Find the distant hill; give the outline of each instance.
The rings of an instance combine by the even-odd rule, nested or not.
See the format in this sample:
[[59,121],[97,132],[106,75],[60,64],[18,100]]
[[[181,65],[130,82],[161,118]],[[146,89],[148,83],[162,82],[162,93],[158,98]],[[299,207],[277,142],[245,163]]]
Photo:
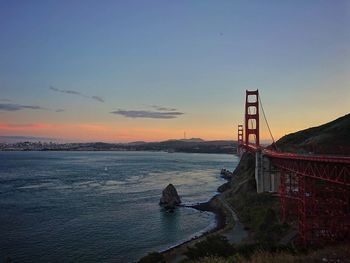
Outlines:
[[277,147],[281,150],[289,152],[295,152],[319,154],[333,154],[350,155],[350,114],[346,115],[328,123],[321,125],[317,127],[310,128],[286,135],[276,142]]
[[191,138],[189,139],[181,139],[181,141],[190,142],[204,142],[206,141],[200,138]]
[[54,143],[32,142],[27,141],[23,142],[18,142],[9,144],[5,143],[4,144],[0,143],[0,150],[5,151],[32,151],[30,150],[37,151],[165,151],[171,153],[175,152],[196,153],[220,153],[233,154],[236,148],[236,142],[224,140],[212,141],[207,141],[197,138],[191,138],[193,139],[175,140],[170,140],[159,142],[146,142],[140,141],[128,143],[106,143],[102,142],[80,143]]
[[176,152],[199,153],[233,153],[236,146],[236,143],[233,141],[217,140],[219,141],[206,141],[196,138],[191,139],[183,140],[169,140],[161,142],[153,142],[133,145],[132,149],[138,151],[161,151]]

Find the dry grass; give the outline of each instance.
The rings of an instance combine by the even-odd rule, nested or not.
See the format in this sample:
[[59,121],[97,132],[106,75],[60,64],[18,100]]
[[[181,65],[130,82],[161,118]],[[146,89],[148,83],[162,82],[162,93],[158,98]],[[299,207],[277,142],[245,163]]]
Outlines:
[[228,259],[213,257],[204,258],[193,262],[196,263],[317,263],[321,262],[330,263],[350,263],[350,244],[345,244],[343,245],[335,246],[331,246],[323,249],[311,252],[306,255],[294,255],[286,253],[272,253],[264,251],[258,251],[253,254],[250,259],[246,259],[242,257],[238,256],[232,257]]
[[237,262],[234,260],[229,258],[229,259],[222,258],[218,257],[206,257],[204,258],[199,259],[201,260],[195,261],[184,261],[187,263],[228,263]]
[[306,255],[293,255],[285,253],[281,253],[277,254],[261,251],[254,253],[250,260],[240,258],[238,261],[240,263],[282,263],[280,262],[287,263],[306,263],[329,262],[334,262],[341,263],[350,262],[350,257],[349,246],[340,246],[342,247],[329,248],[312,252]]
[[288,254],[283,253],[279,254],[273,254],[268,252],[262,251],[260,251],[253,254],[250,260],[245,259],[243,258],[239,258],[236,262],[243,263],[282,263],[280,262],[287,263],[291,263],[298,262],[295,256]]

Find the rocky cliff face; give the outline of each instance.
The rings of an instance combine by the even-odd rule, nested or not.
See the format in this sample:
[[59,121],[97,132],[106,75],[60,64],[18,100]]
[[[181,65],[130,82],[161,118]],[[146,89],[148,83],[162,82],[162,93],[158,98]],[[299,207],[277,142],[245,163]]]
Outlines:
[[181,201],[176,189],[172,184],[170,184],[163,190],[162,194],[162,198],[161,196],[159,204],[163,206],[167,209],[173,209],[178,205],[182,202]]

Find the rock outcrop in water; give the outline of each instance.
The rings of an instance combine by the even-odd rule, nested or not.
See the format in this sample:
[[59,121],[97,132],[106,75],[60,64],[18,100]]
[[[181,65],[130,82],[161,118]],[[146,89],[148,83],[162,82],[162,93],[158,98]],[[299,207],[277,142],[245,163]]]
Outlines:
[[163,190],[162,194],[162,198],[161,196],[159,204],[169,210],[171,210],[175,209],[175,207],[181,203],[181,201],[176,189],[172,184],[170,184]]

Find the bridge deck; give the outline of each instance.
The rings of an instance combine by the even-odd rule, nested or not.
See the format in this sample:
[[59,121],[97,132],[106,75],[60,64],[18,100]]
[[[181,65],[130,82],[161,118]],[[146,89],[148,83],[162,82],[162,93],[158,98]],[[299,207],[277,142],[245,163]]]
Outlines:
[[245,148],[249,151],[254,152],[261,150],[263,154],[272,158],[286,159],[301,160],[317,162],[339,163],[344,164],[350,164],[350,157],[346,156],[339,156],[323,155],[301,154],[289,153],[283,152],[279,152],[267,149],[263,147],[250,144],[242,144],[244,145],[240,145]]

